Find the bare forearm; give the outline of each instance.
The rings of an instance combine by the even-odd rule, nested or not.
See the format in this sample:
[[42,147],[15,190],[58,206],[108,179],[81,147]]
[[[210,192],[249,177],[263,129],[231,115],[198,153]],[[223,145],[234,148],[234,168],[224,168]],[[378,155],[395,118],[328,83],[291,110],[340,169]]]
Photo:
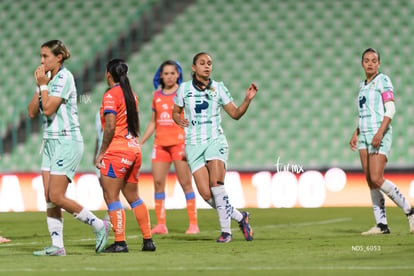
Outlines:
[[388,128],[390,124],[392,119],[386,116],[384,116],[383,120],[377,132],[382,134],[386,133],[385,132]]
[[39,93],[35,92],[31,100],[28,105],[27,110],[28,108],[28,116],[33,119],[34,118],[39,114]]
[[103,138],[100,150],[100,153],[105,153],[108,148],[112,140],[115,130],[115,128],[105,128],[103,135]]
[[140,143],[143,144],[151,137],[155,130],[155,123],[151,121],[148,126],[146,130],[141,139]]

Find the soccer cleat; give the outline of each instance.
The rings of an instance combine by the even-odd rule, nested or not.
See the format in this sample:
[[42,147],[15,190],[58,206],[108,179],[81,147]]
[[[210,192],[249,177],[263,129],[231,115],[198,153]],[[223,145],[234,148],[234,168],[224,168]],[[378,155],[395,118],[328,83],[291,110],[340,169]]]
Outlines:
[[190,224],[188,230],[184,233],[187,234],[197,234],[199,233],[199,229],[198,225],[194,224]]
[[246,241],[252,241],[253,239],[253,230],[249,223],[249,219],[250,215],[248,212],[241,212],[243,216],[243,219],[239,222],[239,226],[243,234]]
[[153,240],[151,239],[153,238],[148,238],[150,239],[143,239],[143,242],[142,251],[154,251],[156,250],[156,246]]
[[380,223],[378,225],[373,227],[367,231],[361,233],[361,235],[369,235],[386,234],[390,234],[390,230],[387,225]]
[[216,242],[221,243],[228,243],[232,241],[232,235],[230,233],[222,232],[220,237],[216,240]]
[[103,220],[104,227],[96,233],[96,250],[95,248],[96,253],[98,253],[102,252],[105,248],[108,242],[109,230],[109,223],[105,220]]
[[7,243],[11,241],[11,240],[4,237],[0,236],[0,243]]
[[151,231],[152,234],[168,234],[168,229],[165,224],[159,224],[155,226]]
[[108,247],[102,252],[106,253],[123,253],[129,252],[127,244],[124,242],[116,242],[114,243]]
[[62,248],[60,248],[56,246],[48,246],[50,247],[46,247],[42,250],[38,251],[34,251],[33,254],[35,256],[66,256],[66,252],[64,247]]
[[408,215],[407,213],[407,218],[409,223],[410,233],[412,233],[413,235],[414,231],[414,209],[413,207]]

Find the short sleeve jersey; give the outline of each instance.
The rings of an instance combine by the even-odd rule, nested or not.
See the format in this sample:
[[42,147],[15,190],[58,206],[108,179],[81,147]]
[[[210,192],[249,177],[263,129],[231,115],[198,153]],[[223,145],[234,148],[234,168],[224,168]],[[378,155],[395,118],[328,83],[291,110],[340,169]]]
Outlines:
[[[116,85],[111,88],[104,94],[100,111],[102,129],[105,130],[105,119],[104,114],[111,113],[116,115],[116,122],[114,134],[111,142],[108,148],[108,151],[113,150],[123,150],[131,148],[131,144],[135,144],[135,138],[129,133],[128,129],[127,118],[127,114],[125,101],[122,89],[120,85]],[[138,112],[138,97],[134,94],[136,106]]]
[[393,92],[393,86],[391,81],[389,77],[384,74],[380,73],[370,82],[365,84],[365,81],[361,82],[359,94],[358,99],[359,121],[359,126],[360,132],[376,132],[379,128],[383,120],[384,115],[385,111],[384,102],[394,99]]
[[162,146],[168,146],[182,144],[184,143],[184,130],[175,123],[172,118],[172,110],[174,106],[174,99],[176,96],[176,92],[169,94],[164,94],[162,90],[158,90],[153,93],[152,110],[155,115],[155,126],[156,127],[154,144]]
[[233,99],[227,89],[222,82],[217,82],[211,79],[210,89],[206,90],[200,90],[194,86],[192,80],[181,84],[177,92],[177,96],[175,99],[175,104],[184,108],[184,116],[189,122],[189,126],[185,130],[185,143],[194,145],[199,144],[208,143],[211,139],[215,139],[224,134],[221,125],[221,114],[220,116],[221,107],[233,101]]
[[[74,78],[71,72],[64,67],[61,67],[57,74],[48,82],[48,95],[61,98],[62,102],[57,109],[56,112],[49,116],[44,116],[43,122],[44,126],[43,139],[57,139],[70,140],[83,141],[80,129],[80,125],[78,116],[77,101],[77,93]],[[40,102],[40,108],[42,111],[41,102]]]

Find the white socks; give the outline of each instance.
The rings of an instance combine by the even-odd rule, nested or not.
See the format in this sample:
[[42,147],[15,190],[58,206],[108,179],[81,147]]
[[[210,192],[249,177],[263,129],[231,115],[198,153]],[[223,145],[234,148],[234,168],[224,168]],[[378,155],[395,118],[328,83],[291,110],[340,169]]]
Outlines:
[[382,191],[387,194],[390,199],[398,206],[403,209],[403,210],[405,214],[409,214],[411,212],[411,208],[410,204],[406,201],[404,195],[403,195],[395,184],[388,180],[385,180],[381,187],[381,191]]
[[225,190],[224,185],[219,185],[221,186],[212,187],[211,190],[215,202],[221,228],[221,232],[231,233],[231,222],[230,218],[231,218],[232,209],[233,209],[229,202],[228,197],[228,196]]
[[385,205],[385,201],[384,197],[382,193],[379,189],[371,189],[370,192],[371,192],[371,196],[373,207],[374,216],[376,221],[376,226],[380,223],[387,225],[387,221]]
[[228,195],[223,184],[219,186],[213,187],[212,186],[211,191],[213,196],[217,211],[222,232],[231,233],[231,218],[239,222],[243,219],[243,215],[235,208],[230,204]]
[[64,247],[63,236],[63,218],[57,218],[47,217],[47,224],[49,233],[52,240],[52,245],[57,247],[62,248]]
[[102,220],[98,218],[90,211],[85,208],[83,208],[79,214],[75,215],[75,218],[87,224],[91,225],[95,233],[101,230],[104,226],[104,224]]

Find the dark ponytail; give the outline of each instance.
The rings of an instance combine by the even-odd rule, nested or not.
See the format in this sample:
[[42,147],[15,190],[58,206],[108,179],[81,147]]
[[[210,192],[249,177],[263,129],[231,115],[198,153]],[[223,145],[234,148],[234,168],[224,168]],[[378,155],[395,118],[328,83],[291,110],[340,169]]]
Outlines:
[[136,106],[136,102],[134,94],[132,91],[128,76],[127,77],[128,67],[125,61],[121,59],[114,59],[109,61],[107,65],[107,70],[112,76],[114,82],[119,82],[122,89],[125,101],[127,114],[127,123],[129,132],[135,137],[139,137],[139,121],[138,112]]

